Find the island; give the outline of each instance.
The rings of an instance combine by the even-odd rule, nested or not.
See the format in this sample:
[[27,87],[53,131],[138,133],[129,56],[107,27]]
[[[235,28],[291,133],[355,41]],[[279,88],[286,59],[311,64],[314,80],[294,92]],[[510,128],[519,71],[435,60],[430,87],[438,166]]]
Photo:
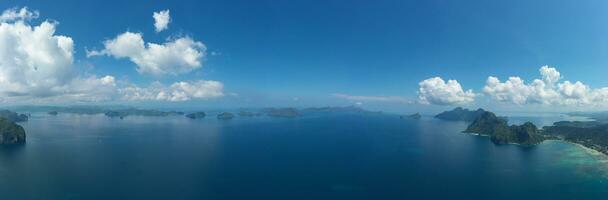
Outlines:
[[131,108],[129,109],[113,110],[103,113],[107,116],[112,118],[117,117],[121,119],[123,119],[123,118],[131,115],[136,116],[151,116],[158,117],[176,115],[182,115],[185,113],[181,112],[172,111],[168,112],[155,110],[141,109],[137,109]]
[[15,122],[23,122],[28,120],[28,116],[24,114],[19,114],[15,112],[8,110],[0,110],[0,117],[3,118],[7,119],[8,121]]
[[599,123],[608,123],[608,111],[601,111],[599,112],[575,112],[565,113],[568,115],[573,116],[577,116],[586,117],[594,120]]
[[234,114],[228,112],[225,112],[218,114],[217,117],[219,119],[225,120],[229,120],[233,118],[234,118]]
[[401,115],[399,116],[401,120],[402,119],[420,119],[421,117],[422,116],[418,113],[414,113],[416,114],[413,114],[405,116]]
[[298,117],[300,114],[298,110],[294,108],[267,108],[269,109],[264,109],[264,111],[268,116],[275,117],[280,117],[291,118]]
[[436,115],[435,118],[444,120],[457,121],[464,121],[469,122],[473,121],[486,112],[486,111],[480,108],[474,111],[467,109],[463,109],[462,107],[458,107],[450,111],[445,111],[441,113]]
[[496,144],[510,144],[533,145],[541,143],[545,138],[539,131],[537,127],[532,122],[527,122],[521,125],[513,125],[509,126],[506,119],[498,117],[493,113],[488,111],[483,111],[480,116],[471,123],[464,132],[467,133],[474,133],[479,135],[490,136],[492,142]]
[[196,119],[203,118],[207,115],[206,114],[205,112],[196,112],[188,114],[185,116],[191,119]]
[[507,119],[504,117],[498,117],[492,112],[486,111],[480,108],[474,111],[458,107],[450,111],[443,112],[435,116],[435,118],[452,121],[472,121],[463,132],[484,136],[489,136],[492,142],[496,144],[517,144],[529,146],[538,144],[542,142],[546,139],[551,139],[554,137],[548,137],[542,134],[540,130],[531,122],[527,122],[521,125],[509,125]]
[[51,111],[47,113],[50,115],[54,115],[52,116],[58,115],[58,112],[56,111]]
[[381,113],[379,112],[374,112],[365,110],[360,107],[354,106],[346,106],[340,107],[342,106],[337,106],[331,107],[333,106],[329,106],[325,107],[316,107],[306,108],[301,110],[300,113],[304,114],[319,113],[337,113],[356,114],[377,113]]
[[26,135],[24,130],[23,127],[15,123],[15,122],[3,117],[0,117],[0,145],[9,145],[24,144],[26,140]]
[[508,125],[508,120],[504,117],[497,117],[494,113],[480,109],[472,111],[458,107],[453,110],[443,112],[435,117],[437,118],[447,120],[469,121],[471,118],[475,117],[463,132],[485,136],[489,136],[492,142],[496,144],[518,144],[527,146],[539,144],[545,140],[563,140],[568,142],[575,143],[602,153],[608,155],[608,112],[588,113],[569,113],[573,115],[586,116],[596,120],[594,121],[560,121],[556,122],[551,126],[546,126],[539,130],[532,122],[526,122],[521,125]]

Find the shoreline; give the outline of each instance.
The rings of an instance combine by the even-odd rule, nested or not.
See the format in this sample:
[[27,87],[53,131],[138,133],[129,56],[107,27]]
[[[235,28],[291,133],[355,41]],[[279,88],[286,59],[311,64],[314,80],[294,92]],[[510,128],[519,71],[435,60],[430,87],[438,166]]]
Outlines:
[[590,154],[595,156],[599,156],[604,158],[608,160],[608,154],[606,154],[597,150],[590,148],[582,144],[565,140],[557,140],[563,142],[575,145],[579,147],[585,151],[586,152]]
[[[572,144],[579,147],[587,153],[592,155],[594,156],[598,156],[602,157],[607,160],[608,160],[608,154],[606,154],[600,151],[593,149],[582,144],[562,139],[546,139],[540,143],[535,145],[539,145],[547,141],[557,141]],[[463,133],[474,136],[486,137],[490,137],[491,136],[477,133],[471,133],[461,132]],[[529,146],[516,143],[507,143],[507,145],[514,145],[524,147]]]

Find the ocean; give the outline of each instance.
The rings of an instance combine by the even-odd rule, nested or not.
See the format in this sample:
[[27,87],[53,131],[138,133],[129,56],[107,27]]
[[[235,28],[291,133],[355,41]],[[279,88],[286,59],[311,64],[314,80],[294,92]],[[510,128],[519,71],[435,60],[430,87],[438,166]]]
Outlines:
[[[475,199],[608,199],[608,158],[574,144],[558,141],[548,141],[533,147],[514,145],[495,145],[486,137],[461,133],[468,123],[443,121],[427,117],[418,120],[404,119],[388,114],[312,114],[296,118],[238,117],[231,120],[219,120],[213,116],[194,120],[182,116],[109,118],[102,115],[82,115],[61,113],[55,116],[35,112],[28,122],[20,123],[27,131],[27,144],[22,146],[0,148],[0,199],[221,199]],[[546,125],[562,117],[510,117],[512,122],[529,120]]]

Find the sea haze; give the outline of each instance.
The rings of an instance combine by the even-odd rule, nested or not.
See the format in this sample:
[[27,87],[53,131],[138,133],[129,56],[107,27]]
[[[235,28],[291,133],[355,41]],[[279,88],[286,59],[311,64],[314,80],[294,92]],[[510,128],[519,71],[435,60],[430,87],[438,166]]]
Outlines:
[[[559,141],[546,141],[534,147],[524,147],[516,145],[494,145],[488,138],[461,133],[468,124],[464,122],[448,122],[426,117],[419,120],[401,119],[396,115],[382,114],[311,114],[295,118],[237,117],[231,120],[219,120],[213,116],[194,120],[182,116],[152,117],[129,116],[123,119],[94,115],[61,114],[54,116],[34,112],[29,121],[20,123],[28,133],[27,145],[0,149],[0,195],[8,199],[429,199],[433,198],[456,199],[608,199],[608,165],[606,157],[586,150],[576,145]],[[526,116],[524,120],[511,116],[509,121],[528,120],[535,117]]]

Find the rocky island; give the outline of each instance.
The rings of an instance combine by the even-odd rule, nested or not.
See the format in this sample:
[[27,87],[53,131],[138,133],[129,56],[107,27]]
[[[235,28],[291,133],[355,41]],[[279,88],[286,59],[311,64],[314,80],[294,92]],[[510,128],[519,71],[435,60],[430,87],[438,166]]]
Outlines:
[[194,112],[196,113],[191,113],[186,115],[187,118],[194,119],[204,118],[206,115],[206,113],[204,112]]
[[434,117],[445,120],[472,121],[464,132],[476,134],[490,137],[491,141],[496,144],[510,144],[533,145],[538,144],[547,139],[557,139],[575,143],[608,155],[608,115],[606,112],[592,113],[577,113],[574,115],[587,116],[597,121],[562,121],[556,122],[551,126],[546,126],[539,130],[532,122],[527,122],[521,125],[508,125],[507,119],[503,117],[497,117],[494,113],[480,109],[473,111],[458,107],[450,111],[445,111]]
[[117,117],[121,119],[122,119],[127,116],[133,115],[134,116],[151,116],[158,117],[176,115],[182,115],[185,113],[181,112],[171,111],[169,112],[154,110],[138,109],[130,108],[132,109],[113,110],[103,113],[107,116],[112,118]]
[[486,111],[480,108],[474,111],[468,109],[464,109],[460,107],[458,107],[450,111],[445,111],[441,113],[436,115],[435,118],[444,120],[457,121],[465,121],[469,122],[473,121],[486,112]]
[[298,117],[300,114],[297,109],[293,108],[269,108],[264,110],[264,111],[268,116],[275,117],[282,117],[289,118]]
[[24,114],[19,114],[15,112],[8,110],[0,110],[0,117],[3,118],[7,119],[8,121],[15,122],[23,122],[28,120],[28,116]]
[[483,111],[480,116],[473,121],[464,132],[467,133],[473,133],[486,136],[490,136],[492,142],[496,144],[511,144],[509,143],[527,145],[533,145],[541,143],[546,138],[540,134],[536,126],[530,122],[527,122],[521,125],[513,125],[509,126],[506,119],[498,117],[493,112]]
[[234,118],[234,114],[228,112],[225,112],[218,114],[217,117],[219,119],[225,120],[229,120],[233,118]]
[[420,119],[421,117],[422,116],[418,113],[415,113],[415,114],[404,116],[403,115],[399,116],[401,120],[402,119]]
[[6,118],[0,117],[0,145],[7,145],[24,144],[26,139],[26,135],[24,129],[19,125],[14,122],[9,120]]

